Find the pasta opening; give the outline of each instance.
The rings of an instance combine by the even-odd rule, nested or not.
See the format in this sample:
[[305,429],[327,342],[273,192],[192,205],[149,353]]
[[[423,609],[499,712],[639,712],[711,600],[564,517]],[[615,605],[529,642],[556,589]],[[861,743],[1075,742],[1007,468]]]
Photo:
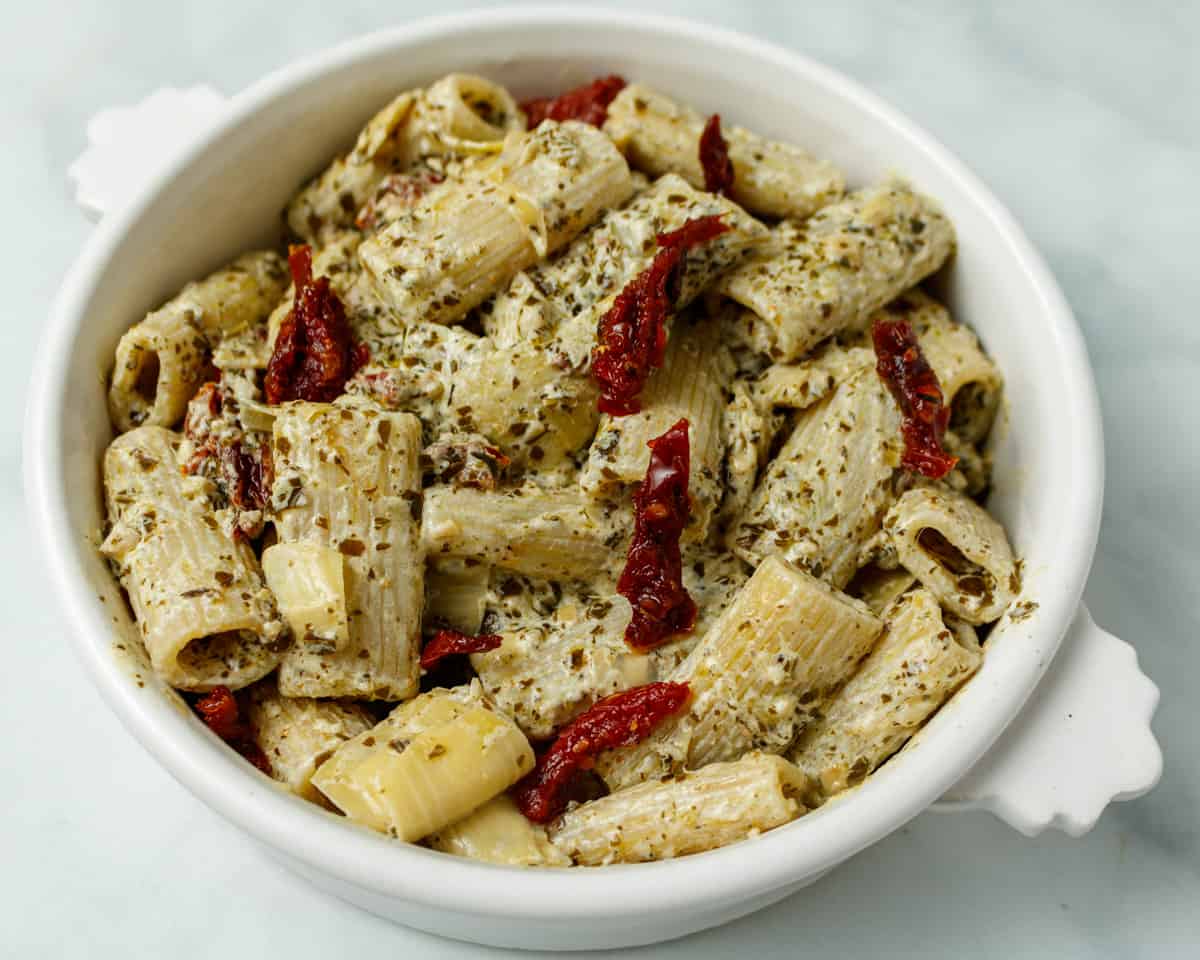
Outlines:
[[510,122],[510,117],[504,105],[491,97],[489,91],[463,89],[460,94],[461,100],[466,107],[481,123],[495,133],[497,138],[501,138]]
[[246,681],[247,671],[252,671],[261,663],[269,669],[270,660],[262,656],[263,648],[259,635],[250,630],[233,630],[202,636],[188,642],[178,654],[176,660],[179,673],[190,678],[199,686],[222,684],[242,686]]
[[931,527],[926,527],[921,530],[917,537],[917,541],[921,548],[953,576],[959,591],[969,596],[980,598],[990,598],[994,584],[994,578],[987,570],[970,560],[939,531]]
[[956,391],[950,402],[950,429],[964,439],[974,443],[982,441],[988,434],[995,419],[998,407],[998,393],[987,384],[976,380],[965,384]]
[[480,78],[460,74],[440,90],[431,87],[430,94],[432,100],[441,100],[447,109],[448,125],[447,132],[453,137],[468,143],[472,141],[479,145],[498,146],[509,130],[518,125],[518,113],[516,105],[503,89]]
[[943,614],[943,620],[950,633],[952,638],[959,647],[969,652],[978,654],[980,648],[980,641],[977,632],[971,625],[964,621],[948,614]]
[[139,354],[139,365],[134,380],[134,391],[152,407],[156,400],[160,371],[160,363],[157,351],[141,350]]

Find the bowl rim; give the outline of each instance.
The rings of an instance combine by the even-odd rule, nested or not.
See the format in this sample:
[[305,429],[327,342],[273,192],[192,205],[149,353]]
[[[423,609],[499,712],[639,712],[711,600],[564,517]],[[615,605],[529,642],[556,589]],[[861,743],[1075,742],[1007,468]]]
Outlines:
[[[183,785],[246,832],[305,864],[376,894],[463,913],[527,920],[620,917],[740,901],[809,879],[886,835],[929,806],[978,760],[1019,711],[1048,665],[1079,604],[1098,534],[1103,484],[1103,454],[1098,400],[1081,331],[1047,266],[1015,221],[981,181],[933,137],[858,83],[802,54],[720,27],[679,18],[622,11],[533,6],[469,11],[429,18],[367,34],[279,67],[233,97],[228,110],[205,136],[144,184],[124,208],[105,217],[90,236],[57,296],[35,360],[25,422],[24,475],[33,531],[63,604],[74,647],[109,705],[146,749]],[[1080,483],[1064,526],[1063,555],[1075,560],[1056,572],[1056,588],[1039,597],[1041,618],[1058,635],[1045,638],[1047,654],[1027,668],[1020,682],[990,694],[987,717],[956,727],[954,752],[911,751],[901,763],[888,764],[842,802],[831,803],[782,829],[704,854],[654,863],[571,870],[502,867],[401,845],[286,793],[204,735],[197,721],[162,696],[143,696],[110,652],[112,631],[85,579],[78,534],[70,528],[64,501],[62,435],[67,368],[92,291],[127,233],[178,175],[240,125],[296,88],[360,59],[474,32],[521,26],[572,29],[617,26],[656,41],[695,43],[747,54],[831,88],[880,125],[907,140],[962,188],[1012,255],[1044,308],[1047,338],[1063,361],[1064,396]]]

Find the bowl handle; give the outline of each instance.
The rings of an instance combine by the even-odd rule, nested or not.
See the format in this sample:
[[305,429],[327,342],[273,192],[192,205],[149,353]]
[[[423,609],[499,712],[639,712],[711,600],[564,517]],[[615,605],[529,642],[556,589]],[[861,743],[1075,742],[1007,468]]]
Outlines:
[[229,100],[210,86],[200,85],[182,89],[170,87],[160,89],[134,105],[104,109],[94,115],[87,125],[87,147],[68,169],[68,178],[73,183],[75,199],[90,219],[95,220],[123,205],[143,183],[203,132],[227,107]]
[[1076,837],[1090,831],[1109,802],[1141,796],[1157,783],[1162,773],[1162,752],[1149,724],[1159,701],[1159,688],[1140,670],[1133,647],[1097,626],[1085,607],[1081,606],[1055,659],[1018,717],[974,768],[931,808],[940,811],[986,809],[1025,835],[1033,836],[1052,826]]

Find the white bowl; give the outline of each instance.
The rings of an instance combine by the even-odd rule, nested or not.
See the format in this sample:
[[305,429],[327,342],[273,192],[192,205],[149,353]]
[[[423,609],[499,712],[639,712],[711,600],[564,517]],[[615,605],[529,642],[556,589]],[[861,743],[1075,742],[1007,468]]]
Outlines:
[[[1054,822],[1075,833],[1088,829],[1108,800],[1145,791],[1157,780],[1161,759],[1148,726],[1158,692],[1138,671],[1128,647],[1096,628],[1078,606],[1097,536],[1102,490],[1102,452],[1097,400],[1080,333],[1051,274],[1012,219],[979,181],[922,130],[842,76],[793,53],[703,25],[611,12],[589,13],[523,8],[431,20],[369,36],[278,71],[216,111],[216,120],[99,225],[58,298],[34,373],[26,436],[27,498],[81,657],[109,702],[145,747],[189,789],[316,883],[374,912],[426,930],[492,944],[548,948],[612,947],[661,940],[720,923],[779,899],[890,832],[952,790],[960,805],[986,806],[1028,833]],[[990,635],[983,670],[903,753],[845,797],[777,831],[718,851],[669,862],[568,871],[499,868],[393,842],[286,794],[223,748],[146,668],[126,607],[95,546],[103,517],[97,466],[110,436],[103,387],[119,334],[182,284],[252,245],[277,240],[280,208],[296,187],[350,141],[363,121],[398,89],[419,85],[453,69],[480,72],[508,85],[520,97],[564,88],[608,71],[638,79],[761,133],[802,144],[842,165],[854,184],[897,170],[941,201],[956,225],[961,246],[941,288],[956,316],[974,326],[1007,376],[1010,416],[996,449],[994,508],[1025,561],[1026,597],[1039,605],[1027,620],[1001,623]],[[99,146],[77,172],[82,194],[95,175],[119,178],[163,146],[159,118],[185,116],[190,102],[213,114],[211,97],[167,93],[134,112],[100,118],[91,131]],[[979,761],[1026,703],[1072,625],[1073,654],[1024,712],[1016,733]]]

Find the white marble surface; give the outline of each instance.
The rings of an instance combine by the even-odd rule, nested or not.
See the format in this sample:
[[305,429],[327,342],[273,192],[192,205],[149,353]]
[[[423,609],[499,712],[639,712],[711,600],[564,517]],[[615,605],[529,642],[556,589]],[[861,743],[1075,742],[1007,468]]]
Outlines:
[[[1087,600],[1098,621],[1132,642],[1164,695],[1155,726],[1166,751],[1165,779],[1151,796],[1111,808],[1087,838],[1023,838],[984,814],[922,817],[818,884],[756,917],[644,953],[678,957],[794,957],[803,953],[1079,957],[1195,957],[1200,954],[1200,732],[1194,690],[1200,671],[1200,612],[1197,601],[1200,447],[1190,412],[1200,371],[1200,311],[1194,278],[1200,246],[1200,123],[1200,8],[1179,4],[1007,3],[1001,10],[946,1],[880,5],[851,1],[788,3],[627,3],[707,19],[794,46],[853,75],[910,113],[974,167],[1019,217],[1062,281],[1087,336],[1103,399],[1109,476],[1104,527]],[[136,100],[160,85],[209,82],[230,93],[295,56],[431,8],[408,0],[253,4],[224,0],[184,5],[138,0],[45,0],[7,8],[0,103],[4,319],[0,326],[0,457],[0,514],[11,549],[3,569],[10,623],[0,705],[7,757],[0,774],[1,954],[22,957],[388,956],[475,957],[490,952],[397,928],[319,894],[284,871],[160,771],[109,715],[69,653],[55,601],[29,556],[19,477],[20,417],[31,352],[53,291],[90,229],[70,200],[63,172],[82,146],[85,121],[97,108]],[[441,0],[438,10],[478,6]]]

